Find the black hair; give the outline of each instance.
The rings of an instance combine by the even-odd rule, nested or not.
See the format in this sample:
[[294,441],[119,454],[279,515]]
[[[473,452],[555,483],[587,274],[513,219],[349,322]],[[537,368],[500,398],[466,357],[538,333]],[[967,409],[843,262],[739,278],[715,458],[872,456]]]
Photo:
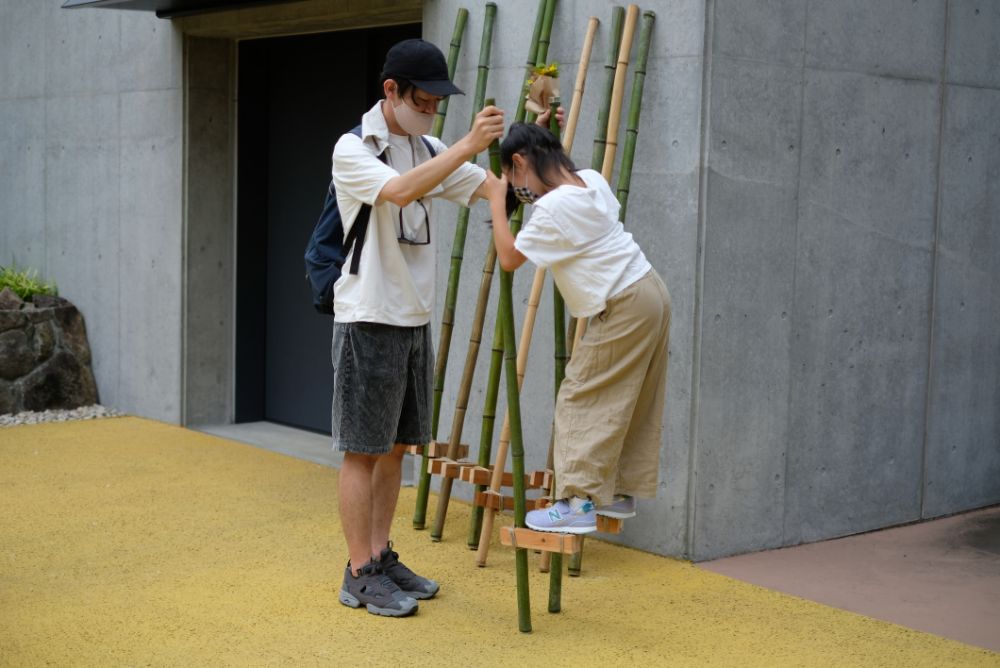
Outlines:
[[394,81],[397,85],[399,94],[402,99],[409,91],[415,88],[415,85],[407,79],[401,77],[383,73],[381,77],[380,86],[380,90],[384,90],[384,83],[389,80]]
[[513,164],[512,158],[515,153],[523,155],[532,166],[540,181],[551,189],[557,184],[552,180],[562,168],[572,173],[578,170],[566,154],[557,138],[548,130],[537,125],[518,122],[511,126],[506,137],[501,144],[501,164],[506,169],[510,169]]

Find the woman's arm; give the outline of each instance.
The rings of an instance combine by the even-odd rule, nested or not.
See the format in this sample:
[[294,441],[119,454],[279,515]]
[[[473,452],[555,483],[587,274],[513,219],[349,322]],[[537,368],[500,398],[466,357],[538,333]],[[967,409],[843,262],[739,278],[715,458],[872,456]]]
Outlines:
[[487,191],[492,217],[493,237],[498,259],[503,270],[510,272],[520,267],[527,259],[514,245],[515,238],[511,232],[506,212],[506,205],[507,181],[505,177],[497,177],[489,171],[484,186]]

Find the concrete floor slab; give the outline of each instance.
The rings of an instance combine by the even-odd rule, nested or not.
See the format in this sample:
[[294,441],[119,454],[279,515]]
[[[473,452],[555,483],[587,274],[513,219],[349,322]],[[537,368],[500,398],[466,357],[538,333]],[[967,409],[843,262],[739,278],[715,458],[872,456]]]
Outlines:
[[952,517],[806,545],[726,558],[698,564],[704,569],[789,594],[1000,652],[1000,505]]

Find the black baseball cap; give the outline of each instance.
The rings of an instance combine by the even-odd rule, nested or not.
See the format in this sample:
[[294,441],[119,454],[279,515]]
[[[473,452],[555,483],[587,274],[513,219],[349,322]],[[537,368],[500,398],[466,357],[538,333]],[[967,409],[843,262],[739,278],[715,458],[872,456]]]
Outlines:
[[407,39],[396,44],[388,50],[381,75],[387,78],[398,77],[408,80],[417,87],[433,95],[442,97],[465,93],[455,86],[449,79],[447,63],[443,54],[435,45],[421,39]]

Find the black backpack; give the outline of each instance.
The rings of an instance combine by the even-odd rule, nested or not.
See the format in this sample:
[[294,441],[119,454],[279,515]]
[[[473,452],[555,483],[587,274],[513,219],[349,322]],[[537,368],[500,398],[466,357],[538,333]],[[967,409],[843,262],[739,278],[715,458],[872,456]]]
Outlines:
[[[353,246],[353,254],[350,270],[350,274],[357,275],[372,207],[364,203],[345,238],[343,222],[339,211],[334,185],[331,179],[322,211],[306,248],[304,258],[307,278],[312,290],[313,304],[319,313],[334,314],[334,285],[342,274],[342,267]],[[437,155],[434,147],[426,137],[420,136],[432,158]],[[362,138],[361,125],[357,125],[350,133]],[[382,162],[386,162],[384,153],[377,156]]]

